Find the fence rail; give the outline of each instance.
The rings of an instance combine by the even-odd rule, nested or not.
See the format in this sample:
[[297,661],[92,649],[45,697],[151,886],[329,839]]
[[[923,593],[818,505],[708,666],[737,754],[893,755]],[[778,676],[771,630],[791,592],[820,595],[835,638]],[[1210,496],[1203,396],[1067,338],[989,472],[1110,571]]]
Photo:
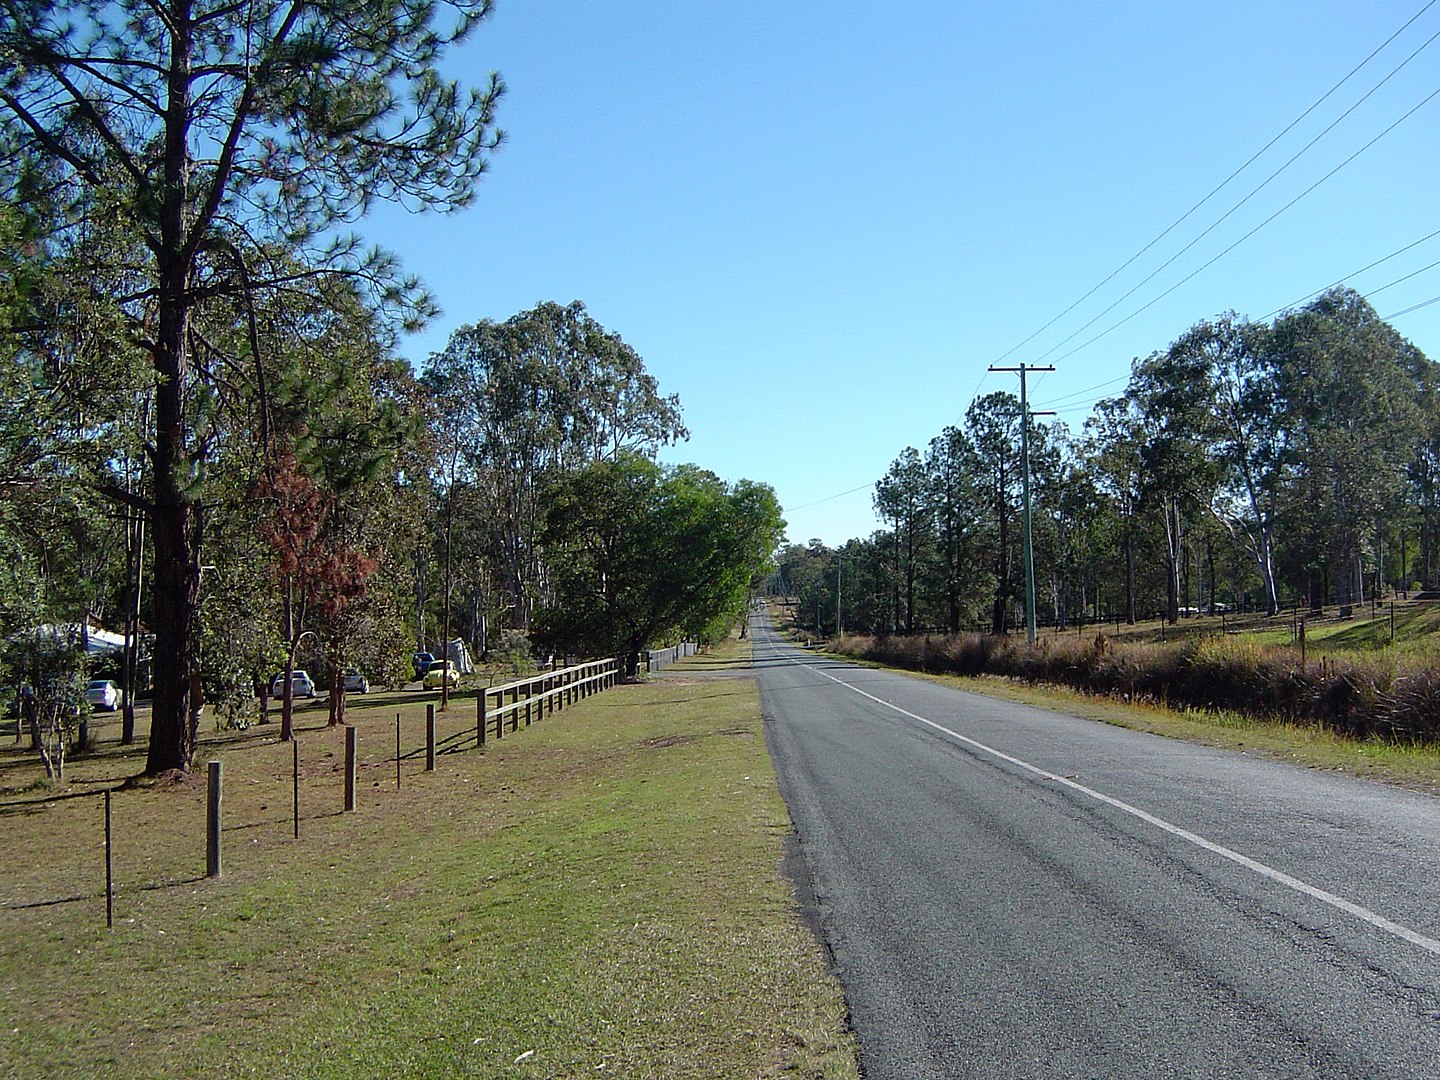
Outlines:
[[687,641],[671,647],[655,650],[648,650],[645,654],[645,671],[650,672],[659,671],[682,658],[694,655],[698,650],[698,643]]
[[523,724],[528,727],[532,721],[614,685],[618,677],[618,664],[615,658],[588,662],[539,674],[528,678],[482,689],[477,693],[476,742],[483,747],[492,729],[496,739],[503,738],[508,719],[509,730],[516,731]]

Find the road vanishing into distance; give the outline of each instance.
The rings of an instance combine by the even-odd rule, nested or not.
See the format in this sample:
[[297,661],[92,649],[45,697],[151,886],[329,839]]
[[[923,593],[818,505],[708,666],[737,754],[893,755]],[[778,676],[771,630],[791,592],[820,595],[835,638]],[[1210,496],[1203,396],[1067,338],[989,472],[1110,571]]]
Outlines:
[[1228,751],[1210,749],[953,690],[920,679],[823,660],[789,645],[758,615],[751,624],[767,739],[798,836],[802,902],[811,905],[843,983],[868,1080],[955,1077],[1440,1077],[1440,799]]

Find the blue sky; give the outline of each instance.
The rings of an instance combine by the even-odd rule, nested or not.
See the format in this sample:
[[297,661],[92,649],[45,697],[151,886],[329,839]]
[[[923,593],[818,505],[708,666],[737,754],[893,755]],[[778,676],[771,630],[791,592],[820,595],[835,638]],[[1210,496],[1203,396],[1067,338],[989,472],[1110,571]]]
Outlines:
[[[1440,97],[1440,39],[1440,2],[1233,2],[752,2],[501,0],[494,18],[448,64],[453,75],[476,82],[498,69],[510,87],[499,114],[509,138],[469,210],[442,217],[382,209],[360,227],[430,286],[445,314],[403,348],[417,365],[464,323],[504,318],[544,300],[584,302],[593,316],[636,348],[665,392],[679,393],[692,438],[662,456],[775,486],[794,540],[839,543],[877,529],[870,491],[897,455],[959,422],[975,394],[1018,387],[1015,375],[986,374],[988,364],[1055,363],[1056,373],[1032,377],[1031,401],[1078,429],[1096,398],[1122,391],[1132,358],[1166,346],[1197,320],[1230,310],[1261,319],[1341,279],[1367,295],[1413,272],[1371,299],[1383,317],[1440,296],[1439,236],[1361,274],[1356,271],[1440,229]],[[1061,315],[1267,145],[1423,8],[1414,23],[1214,197],[1070,313]],[[1430,356],[1440,359],[1440,303],[1394,318],[1397,328]],[[1323,131],[1422,46],[1422,51],[1325,135]]]

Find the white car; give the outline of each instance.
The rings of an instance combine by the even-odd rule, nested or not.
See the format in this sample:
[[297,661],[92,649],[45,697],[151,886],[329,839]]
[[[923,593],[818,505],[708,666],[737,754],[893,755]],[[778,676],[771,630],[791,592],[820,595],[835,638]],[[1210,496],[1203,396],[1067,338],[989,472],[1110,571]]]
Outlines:
[[[314,682],[305,670],[296,669],[292,672],[291,683],[292,697],[304,696],[312,698],[316,696],[316,690]],[[284,688],[284,673],[282,672],[275,676],[271,686],[270,693],[273,698],[283,698]]]
[[354,692],[362,694],[368,694],[369,684],[365,676],[356,670],[351,669],[342,673],[342,682],[343,688],[347,693]]
[[113,711],[120,707],[123,700],[123,694],[113,681],[104,679],[89,680],[86,691],[86,698],[92,708],[97,711]]

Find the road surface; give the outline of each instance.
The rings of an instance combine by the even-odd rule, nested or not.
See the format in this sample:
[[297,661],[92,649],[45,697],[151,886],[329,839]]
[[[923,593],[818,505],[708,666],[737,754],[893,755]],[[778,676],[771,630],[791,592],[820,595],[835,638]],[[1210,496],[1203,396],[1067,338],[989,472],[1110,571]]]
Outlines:
[[1440,799],[1227,751],[1209,749],[944,688],[923,680],[821,660],[787,644],[758,616],[751,624],[767,737],[799,840],[803,886],[845,988],[868,1079],[957,1077],[1440,1077]]

